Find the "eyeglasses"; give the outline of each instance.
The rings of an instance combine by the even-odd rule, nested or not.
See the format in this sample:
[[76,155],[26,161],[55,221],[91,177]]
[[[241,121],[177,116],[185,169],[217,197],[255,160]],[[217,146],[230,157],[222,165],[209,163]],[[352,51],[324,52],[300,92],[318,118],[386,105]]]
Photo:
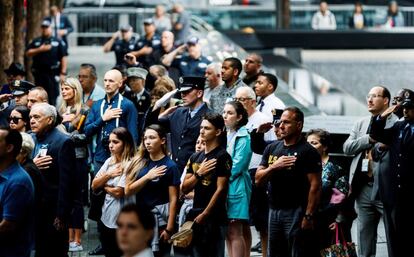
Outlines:
[[9,123],[14,122],[12,123],[17,124],[19,121],[20,120],[24,119],[21,117],[9,117],[8,120]]
[[80,79],[82,78],[85,79],[89,78],[89,75],[77,75],[77,78]]
[[385,97],[382,95],[372,94],[368,94],[366,97],[367,100],[372,99],[370,98],[374,99],[373,98]]
[[237,98],[236,97],[232,99],[235,101],[240,102],[244,102],[248,100],[251,100],[253,98],[241,98],[243,97]]

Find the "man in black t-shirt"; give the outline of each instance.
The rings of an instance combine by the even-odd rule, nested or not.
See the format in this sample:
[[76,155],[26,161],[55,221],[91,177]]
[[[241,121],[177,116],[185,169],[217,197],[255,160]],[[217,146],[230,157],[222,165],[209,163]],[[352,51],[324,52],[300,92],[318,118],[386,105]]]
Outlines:
[[269,193],[268,256],[276,257],[281,256],[319,256],[318,249],[312,249],[313,214],[316,209],[320,195],[321,185],[321,158],[317,151],[301,136],[303,126],[304,118],[303,112],[296,107],[288,107],[284,111],[281,117],[279,126],[280,136],[279,140],[267,146],[263,154],[261,163],[257,170],[255,178],[257,184],[269,183]]
[[187,216],[189,220],[194,220],[193,233],[192,256],[199,257],[224,257],[225,226],[227,221],[226,200],[229,177],[231,173],[232,163],[231,158],[224,148],[226,144],[225,135],[222,128],[224,128],[224,121],[221,115],[217,114],[206,114],[203,118],[200,128],[200,138],[206,142],[205,150],[200,152],[194,153],[190,158],[187,165],[187,173],[182,186],[182,192],[187,193],[194,189],[194,199],[193,208]]

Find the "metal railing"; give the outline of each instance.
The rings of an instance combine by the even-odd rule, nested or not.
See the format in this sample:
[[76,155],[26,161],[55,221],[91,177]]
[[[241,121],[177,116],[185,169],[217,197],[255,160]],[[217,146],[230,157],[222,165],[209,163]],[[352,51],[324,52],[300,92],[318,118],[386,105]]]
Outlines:
[[[78,45],[103,45],[108,38],[117,30],[121,24],[130,24],[134,29],[137,34],[141,34],[143,30],[142,23],[143,19],[152,17],[154,12],[154,8],[86,8],[66,8],[65,12],[74,25],[75,31],[69,37],[69,43],[71,46]],[[206,29],[206,23],[220,31],[231,30],[238,30],[250,27],[254,29],[276,29],[276,10],[269,9],[269,7],[251,6],[247,7],[243,6],[215,6],[217,7],[190,9],[188,10],[193,14],[192,25],[195,30]],[[290,29],[311,29],[311,20],[313,15],[318,9],[318,5],[291,5],[291,16]],[[367,17],[368,25],[374,27],[381,25],[386,16],[387,6],[364,6],[364,11]],[[338,29],[348,29],[348,20],[352,13],[353,9],[353,5],[331,5],[330,9],[335,15]],[[414,7],[400,7],[400,11],[403,13],[406,27],[414,27]]]

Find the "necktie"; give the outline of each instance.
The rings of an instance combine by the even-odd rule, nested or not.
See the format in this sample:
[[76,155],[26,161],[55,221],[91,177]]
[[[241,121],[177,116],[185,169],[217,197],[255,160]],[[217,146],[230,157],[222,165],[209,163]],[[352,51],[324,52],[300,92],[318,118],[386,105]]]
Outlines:
[[259,110],[261,113],[265,104],[263,100],[261,102],[260,101]]
[[191,118],[191,110],[188,110],[187,116],[186,119],[186,124],[188,124]]

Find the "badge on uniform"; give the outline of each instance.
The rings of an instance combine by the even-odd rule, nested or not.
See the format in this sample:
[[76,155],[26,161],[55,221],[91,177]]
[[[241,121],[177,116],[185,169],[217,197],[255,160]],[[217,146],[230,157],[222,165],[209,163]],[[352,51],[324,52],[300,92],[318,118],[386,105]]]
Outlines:
[[368,172],[369,166],[369,159],[365,158],[362,160],[361,171],[362,172]]

